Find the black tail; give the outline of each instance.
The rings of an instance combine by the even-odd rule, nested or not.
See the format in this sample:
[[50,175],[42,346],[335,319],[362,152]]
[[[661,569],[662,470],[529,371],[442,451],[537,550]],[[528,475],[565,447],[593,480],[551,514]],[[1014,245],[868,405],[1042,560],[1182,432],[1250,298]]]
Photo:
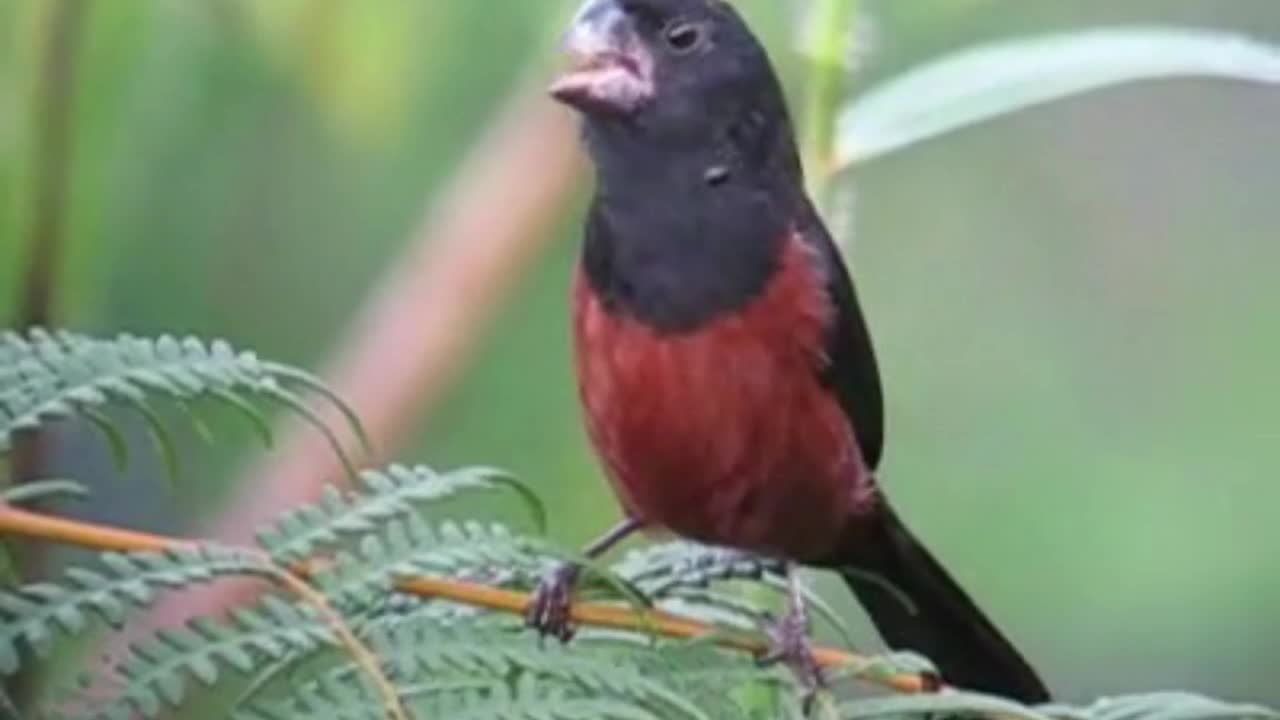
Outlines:
[[[945,683],[956,687],[990,693],[1028,703],[1047,702],[1050,693],[1030,665],[905,526],[885,503],[874,527],[855,534],[837,560],[853,570],[841,574],[871,618],[880,635],[892,650],[909,650],[926,656],[936,664]],[[881,577],[894,589],[867,577],[866,572]]]

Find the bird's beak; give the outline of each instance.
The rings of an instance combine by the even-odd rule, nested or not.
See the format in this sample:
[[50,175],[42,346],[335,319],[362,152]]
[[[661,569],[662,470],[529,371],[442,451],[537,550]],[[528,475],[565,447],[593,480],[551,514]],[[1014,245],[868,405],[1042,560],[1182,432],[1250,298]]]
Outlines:
[[550,94],[558,100],[588,114],[627,114],[639,108],[653,96],[653,58],[637,34],[631,19],[617,0],[588,0],[576,14],[565,36],[564,44],[570,59],[570,67],[551,85]]

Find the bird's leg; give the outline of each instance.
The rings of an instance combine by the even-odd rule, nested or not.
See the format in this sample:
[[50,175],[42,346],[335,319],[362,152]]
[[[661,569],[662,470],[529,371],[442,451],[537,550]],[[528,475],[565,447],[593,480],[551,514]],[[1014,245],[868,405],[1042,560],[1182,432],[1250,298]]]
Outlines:
[[815,658],[808,637],[809,617],[798,570],[794,563],[787,563],[788,592],[785,612],[779,620],[769,623],[765,628],[770,641],[770,650],[761,659],[762,664],[783,663],[794,672],[804,691],[804,708],[807,716],[819,691],[826,687],[826,678]]
[[[542,578],[525,611],[525,621],[527,626],[534,629],[542,636],[554,636],[562,642],[570,640],[574,632],[570,616],[571,600],[581,569],[576,563],[561,563],[554,567]],[[582,554],[591,559],[595,559],[641,528],[641,523],[629,517],[616,525],[585,548]]]

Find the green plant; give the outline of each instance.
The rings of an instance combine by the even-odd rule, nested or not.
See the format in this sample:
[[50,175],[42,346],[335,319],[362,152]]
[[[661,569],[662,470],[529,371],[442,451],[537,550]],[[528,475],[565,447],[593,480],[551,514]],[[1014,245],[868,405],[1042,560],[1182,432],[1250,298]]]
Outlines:
[[[253,548],[179,540],[63,520],[18,507],[83,490],[66,480],[36,483],[6,490],[0,509],[0,532],[107,550],[95,566],[70,568],[61,579],[24,585],[0,592],[0,672],[6,675],[48,656],[59,637],[86,634],[98,621],[120,629],[133,609],[150,605],[158,594],[229,577],[257,578],[267,586],[259,598],[220,617],[202,617],[145,638],[81,685],[56,690],[29,716],[56,718],[157,718],[210,688],[230,691],[226,715],[247,720],[301,718],[729,718],[799,717],[799,697],[785,671],[759,667],[748,653],[762,649],[754,628],[766,608],[767,594],[730,592],[731,582],[781,588],[781,567],[736,552],[676,542],[636,550],[611,567],[592,566],[575,614],[586,628],[570,646],[544,646],[522,627],[518,612],[541,572],[565,554],[541,540],[542,510],[535,495],[513,478],[484,468],[442,474],[419,466],[360,471],[358,490],[329,490],[318,503],[292,511],[261,531]],[[165,422],[149,408],[162,397],[233,396],[246,413],[257,396],[280,399],[280,378],[311,382],[295,370],[235,351],[224,343],[126,338],[105,340],[36,331],[26,336],[5,335],[0,354],[0,447],[7,448],[14,434],[66,416],[87,417],[112,439],[114,420],[102,410],[114,401],[145,414],[159,435]],[[828,718],[922,716],[941,712],[1033,718],[1184,717],[1278,717],[1266,709],[1177,694],[1123,698],[1086,708],[1024,708],[996,698],[952,692],[861,700],[821,708]],[[919,658],[868,658],[824,648],[819,657],[836,678],[859,678],[907,691],[924,690]],[[460,494],[509,491],[521,497],[530,520],[524,529],[455,514],[446,502]],[[288,405],[311,415],[303,398],[290,395]],[[0,708],[21,717],[6,698]]]

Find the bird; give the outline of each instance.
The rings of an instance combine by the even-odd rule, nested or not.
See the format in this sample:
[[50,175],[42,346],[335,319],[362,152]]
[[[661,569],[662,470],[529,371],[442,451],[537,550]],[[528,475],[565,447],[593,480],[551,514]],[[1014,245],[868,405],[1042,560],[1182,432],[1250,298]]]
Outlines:
[[[876,476],[885,445],[884,399],[871,337],[846,265],[809,196],[783,89],[768,54],[741,15],[724,0],[586,0],[564,34],[569,64],[548,92],[579,115],[582,140],[596,175],[571,294],[573,350],[578,393],[587,432],[626,518],[584,551],[594,558],[637,531],[665,533],[785,561],[792,580],[785,614],[770,632],[776,657],[786,660],[812,688],[823,682],[807,643],[807,616],[794,570],[803,565],[839,571],[890,650],[919,652],[935,664],[942,683],[1031,703],[1048,701],[1049,691],[1034,669],[910,530],[890,503]],[[579,566],[558,565],[540,582],[525,613],[529,626],[567,641],[572,634],[568,613]]]

